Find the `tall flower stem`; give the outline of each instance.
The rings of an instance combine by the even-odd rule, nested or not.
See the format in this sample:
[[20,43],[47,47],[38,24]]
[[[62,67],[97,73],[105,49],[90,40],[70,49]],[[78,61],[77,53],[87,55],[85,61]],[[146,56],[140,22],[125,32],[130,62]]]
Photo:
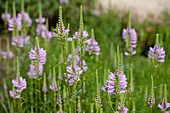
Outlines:
[[[64,34],[62,30],[63,28],[62,13],[62,8],[63,7],[59,6],[59,24],[60,30],[59,32],[58,25],[57,26],[57,32],[60,42],[61,46],[61,50],[63,54],[64,64],[65,71],[66,75],[67,83],[66,82],[69,94],[69,99],[71,111],[72,111],[72,103],[71,92],[69,84],[68,76],[67,69],[67,62],[66,58],[67,60],[66,55],[66,51],[67,53],[66,48],[66,40],[67,42],[68,33],[66,34],[66,38],[65,40]],[[68,24],[68,28],[69,30],[69,26]]]
[[[80,36],[81,37],[77,37],[79,39],[80,38],[80,46],[79,44],[80,48],[80,54],[81,58],[80,56],[81,60],[81,70],[83,70],[83,64],[84,54],[83,56],[84,51],[83,46],[84,46],[83,39],[83,35],[82,37],[83,33],[83,17],[82,10],[82,6],[80,6]],[[83,74],[82,72],[81,77],[82,91],[82,110],[84,113],[84,79]],[[78,36],[79,34],[77,35]]]
[[31,75],[31,113],[33,113],[33,94],[34,93],[33,86],[33,75]]
[[7,58],[7,72],[8,80],[11,80],[10,75],[10,58],[9,54],[10,50],[9,38],[7,38],[7,55],[8,53]]
[[156,58],[155,63],[155,67],[154,65],[155,71],[155,79],[154,86],[155,92],[154,90],[155,94],[155,98],[156,96],[156,83],[157,77],[157,73],[158,63],[157,65],[158,62]]
[[23,113],[22,105],[21,96],[21,91],[20,93],[19,101],[20,105],[20,113]]

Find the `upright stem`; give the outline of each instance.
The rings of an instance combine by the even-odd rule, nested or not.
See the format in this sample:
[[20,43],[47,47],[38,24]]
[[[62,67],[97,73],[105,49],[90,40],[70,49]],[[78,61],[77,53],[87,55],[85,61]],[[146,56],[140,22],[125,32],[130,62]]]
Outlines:
[[22,105],[21,96],[21,91],[20,93],[19,101],[20,103],[20,113],[23,113]]
[[77,112],[76,101],[76,85],[74,85],[74,97],[75,95],[74,100],[74,112],[76,113]]
[[117,107],[118,99],[118,95],[116,93],[116,100],[115,107],[115,111],[117,111]]
[[131,51],[130,49],[129,56],[129,72],[128,76],[129,82],[128,91],[129,89],[128,95],[129,93],[128,98],[129,96],[129,102],[128,107],[129,105],[128,112],[130,113],[131,111],[131,87],[133,86],[130,85],[131,77],[131,73],[132,69],[131,64]]
[[39,92],[39,105],[40,113],[42,112],[41,107],[41,88],[40,79],[38,79]]
[[[155,82],[153,83],[155,83],[154,87],[155,91],[154,90],[155,93],[156,94],[156,86],[157,74],[157,67],[158,67],[157,63],[157,59],[156,58],[155,64],[154,68],[155,66]],[[155,94],[155,97],[157,96]]]
[[34,94],[33,87],[33,75],[30,76],[32,76],[31,79],[31,113],[33,113],[33,92]]
[[63,53],[64,63],[66,75],[67,81],[67,86],[69,94],[69,100],[71,108],[71,112],[72,110],[72,101],[70,88],[69,83],[67,70],[67,66],[66,61],[67,63],[66,58],[66,54],[65,56],[66,52],[65,54],[66,50],[65,52],[65,47],[63,47]]

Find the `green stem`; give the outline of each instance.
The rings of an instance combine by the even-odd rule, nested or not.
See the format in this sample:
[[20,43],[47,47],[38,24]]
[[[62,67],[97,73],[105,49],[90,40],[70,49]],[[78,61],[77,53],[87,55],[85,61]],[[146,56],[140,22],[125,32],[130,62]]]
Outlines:
[[20,93],[19,101],[20,103],[20,113],[23,113],[22,105],[21,96],[21,91]]
[[33,92],[34,94],[33,89],[33,75],[30,76],[32,76],[31,79],[31,113],[33,113]]
[[74,85],[74,96],[75,96],[73,100],[74,100],[74,112],[76,113],[77,112],[76,101],[76,85]]
[[42,112],[41,107],[41,88],[40,79],[38,79],[39,92],[39,105],[40,113]]
[[128,80],[129,84],[128,89],[129,90],[128,95],[129,99],[128,110],[129,113],[131,112],[131,89],[132,85],[131,87],[132,84],[130,84],[132,78],[131,77],[131,69],[132,71],[131,62],[131,51],[130,49],[129,56],[129,71],[128,78],[129,82]]
[[[54,82],[54,93],[53,91],[54,95],[53,94],[54,97],[54,113],[56,113],[56,91],[55,86],[56,84]],[[58,88],[59,88],[59,87],[58,86]]]
[[[46,103],[47,99],[47,95],[48,94],[44,93],[44,103]],[[44,113],[46,113],[46,105],[44,105]]]
[[65,52],[65,47],[63,47],[63,51],[64,63],[66,75],[67,81],[67,86],[69,94],[69,100],[71,108],[71,112],[72,110],[72,103],[71,92],[69,84],[68,75],[67,70],[67,66],[66,61],[67,63],[66,58],[66,54],[65,56],[66,52],[65,54],[66,50]]

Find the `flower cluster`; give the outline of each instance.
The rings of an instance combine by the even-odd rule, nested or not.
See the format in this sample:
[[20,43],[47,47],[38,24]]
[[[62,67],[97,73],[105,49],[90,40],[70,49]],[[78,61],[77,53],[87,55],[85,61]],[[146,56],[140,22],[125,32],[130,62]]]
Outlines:
[[[77,39],[78,36],[80,39],[80,29],[79,32],[75,32],[75,34],[73,36],[74,39]],[[85,31],[82,32],[82,37],[83,39],[87,37],[88,35],[89,34]]]
[[[38,55],[37,53],[37,49],[36,46],[33,50],[32,48],[31,51],[29,53],[29,58],[36,61],[36,64],[39,59],[39,62],[37,63],[41,64],[45,64],[46,58],[46,50],[45,50],[42,48],[38,47]],[[38,57],[39,57],[39,58],[38,59]]]
[[[81,68],[76,65],[74,66],[71,65],[67,67],[68,76],[69,82],[70,87],[71,86],[75,85],[73,84],[77,79],[77,81],[81,80],[79,78],[79,76],[82,74],[83,70],[81,70]],[[65,75],[66,78],[66,73],[64,73]],[[67,83],[67,78],[66,81]]]
[[60,0],[60,3],[69,3],[69,0]]
[[[71,31],[67,28],[66,30],[65,27],[62,22],[62,28],[61,26],[62,30],[63,36],[66,36],[67,32],[69,35],[69,31]],[[61,33],[60,26],[60,24],[58,24],[58,30],[57,28],[53,30],[56,32],[53,32],[53,36],[56,37],[58,37],[57,30],[60,34]]]
[[[110,80],[106,81],[108,82],[108,85],[105,87],[108,88],[109,93],[112,95],[117,93],[116,88],[116,87],[120,87],[120,92],[118,93],[124,94],[125,92],[125,90],[127,86],[127,80],[126,82],[127,79],[124,73],[122,72],[119,73],[119,79],[121,81],[116,81],[119,80],[117,79],[118,75],[118,72],[115,72],[114,75],[111,71],[109,77]],[[120,84],[117,83],[119,82]],[[118,86],[119,85],[121,86]]]
[[20,20],[24,20],[26,22],[26,26],[29,27],[33,26],[32,25],[32,21],[29,15],[27,14],[29,13],[23,12],[19,13],[18,14],[18,19]]
[[159,62],[164,62],[165,60],[165,52],[163,46],[161,49],[160,45],[154,45],[154,48],[150,47],[149,54],[149,58],[151,58],[155,59]]
[[[34,65],[30,64],[30,69],[28,73],[27,73],[29,76],[29,78],[37,79],[38,78],[36,70]],[[42,75],[43,73],[43,65],[39,65],[39,75]]]
[[54,90],[58,91],[58,89],[56,81],[51,83],[53,84],[48,87],[52,90],[56,89]]
[[127,108],[124,106],[120,106],[122,105],[118,106],[118,110],[120,113],[124,112],[122,113],[127,113],[128,112],[128,108]]
[[19,93],[23,91],[25,88],[26,90],[27,85],[26,80],[21,77],[18,78],[17,76],[15,80],[12,80],[13,85],[16,89],[17,90],[10,91],[10,96],[14,98],[19,98],[20,96],[20,94]]
[[0,52],[2,56],[3,59],[7,59],[8,55],[10,57],[8,58],[13,58],[14,56],[13,52],[9,51],[10,52]]
[[128,52],[125,52],[125,55],[129,55],[129,54],[133,55],[136,54],[136,51],[133,49],[136,48],[137,44],[136,45],[137,41],[137,37],[135,29],[131,29],[127,28],[128,29],[123,29],[123,31],[122,36],[125,42],[128,42],[127,48],[128,50]]
[[8,13],[3,13],[1,16],[1,17],[3,20],[7,20],[8,21],[11,17],[12,16]]
[[[8,29],[9,31],[13,31],[15,29],[19,31],[21,30],[22,25],[21,18],[12,18],[8,20]],[[18,29],[15,28],[16,26],[17,28]]]
[[[26,37],[20,36],[17,38],[18,37],[13,37],[13,42],[12,40],[11,45],[17,45],[17,43],[19,47],[24,47],[24,43],[25,45],[29,40],[30,38],[31,37],[27,35]],[[24,40],[24,38],[25,38],[25,39]]]
[[163,99],[161,106],[159,103],[158,106],[161,110],[161,111],[165,111],[166,109],[170,107],[170,103],[167,103],[167,99]]
[[[81,66],[81,60],[79,56],[78,55],[77,53],[75,57],[76,59],[76,64],[77,66]],[[88,67],[87,68],[86,63],[84,59],[83,62],[83,71],[86,71]],[[69,54],[67,60],[68,61],[70,61],[71,63],[72,58],[72,54]]]
[[42,24],[45,22],[45,18],[36,18],[35,20],[38,24],[36,30],[37,35],[41,35],[43,39],[44,38],[47,38],[47,42],[48,40],[49,42],[52,37],[52,32],[50,32],[47,28],[45,24]]
[[155,99],[154,96],[149,96],[148,101],[147,103],[150,104],[151,109],[152,108],[154,103],[155,103]]
[[89,45],[86,45],[86,51],[90,51],[90,53],[94,53],[93,54],[98,56],[100,53],[100,46],[98,46],[98,42],[96,42],[96,40],[92,38],[93,39],[89,39],[85,41],[83,41]]
[[[35,49],[31,49],[31,51],[29,53],[29,57],[30,59],[35,61],[36,67],[38,65],[39,76],[40,75],[42,75],[43,71],[43,64],[45,64],[46,58],[46,50],[45,50],[42,48],[38,47],[38,52],[36,46]],[[32,78],[32,75],[35,80],[37,78],[37,74],[35,66],[31,64],[30,67],[30,69],[28,73],[27,73],[29,76],[29,78]]]

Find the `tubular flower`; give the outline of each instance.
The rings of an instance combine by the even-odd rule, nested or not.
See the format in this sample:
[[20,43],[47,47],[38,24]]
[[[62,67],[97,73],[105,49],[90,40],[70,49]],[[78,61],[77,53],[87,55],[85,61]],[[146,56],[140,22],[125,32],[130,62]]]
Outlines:
[[[80,39],[80,30],[79,32],[75,32],[75,34],[73,36],[74,39],[77,39],[78,36]],[[82,38],[86,38],[88,35],[89,34],[85,31],[83,31],[82,34]]]
[[[100,53],[100,46],[98,46],[98,41],[97,43],[95,39],[89,39],[84,42],[88,44],[87,46],[86,44],[86,51],[89,51],[89,49],[91,54],[93,51],[93,54],[98,56]],[[89,45],[89,46],[88,47],[88,45]]]
[[60,3],[69,3],[69,0],[60,0]]
[[[68,35],[70,30],[67,28],[66,30],[65,27],[62,23],[62,31],[65,37],[68,32]],[[53,30],[56,31],[52,33],[54,37],[58,37],[57,30],[57,28]],[[59,24],[58,25],[58,32],[61,33],[61,32]]]
[[45,25],[43,24],[38,24],[36,30],[37,35],[42,35],[42,32],[45,32],[47,29]]
[[23,36],[19,36],[17,39],[17,37],[13,37],[13,41],[12,41],[11,45],[17,45],[17,43],[19,47],[24,47],[24,43],[25,44],[29,41],[30,37],[30,36],[27,35],[25,38],[25,40]]
[[[8,29],[9,31],[13,31],[15,29],[14,26],[16,25],[18,31],[20,31],[22,26],[21,19],[19,18],[12,18],[8,20]],[[16,23],[16,24],[15,25],[15,23]]]
[[[30,69],[28,73],[27,73],[29,76],[29,78],[37,79],[38,78],[36,70],[34,65],[30,64]],[[43,72],[43,65],[41,64],[39,64],[39,75],[41,76]]]
[[[79,56],[78,55],[74,56],[76,57],[76,64],[77,66],[81,66],[81,60]],[[86,71],[88,67],[87,65],[86,67],[86,63],[84,59],[83,61],[83,71]],[[72,54],[69,54],[67,60],[68,61],[72,62],[71,61],[72,59]]]
[[[46,50],[45,50],[42,48],[38,47],[39,60],[39,64],[45,64],[46,58]],[[29,58],[33,60],[36,60],[37,63],[38,58],[37,54],[37,50],[36,46],[33,50],[32,48],[31,51],[29,53]]]
[[1,17],[3,20],[7,20],[8,21],[11,17],[12,16],[8,13],[3,13],[1,16]]
[[[79,82],[79,79],[80,81],[79,76],[82,74],[83,70],[81,70],[81,68],[76,65],[74,66],[71,65],[67,67],[68,76],[69,82],[70,87],[71,86],[75,85],[73,84],[77,79]],[[64,73],[65,75],[66,78],[66,73]],[[67,82],[67,79],[66,80]]]
[[50,89],[54,91],[54,88],[57,92],[58,90],[58,89],[56,81],[54,82],[53,80],[52,85],[49,86]]
[[123,110],[123,113],[127,113],[128,112],[128,108],[125,107],[120,105],[119,107],[118,105],[118,111],[121,113],[122,113]]
[[17,76],[15,80],[12,80],[13,86],[17,88],[16,91],[17,93],[23,91],[25,89],[26,89],[27,84],[25,79],[24,79],[21,77],[19,77],[19,81],[18,82],[18,78]]
[[42,90],[45,94],[47,91],[47,86],[45,85],[43,85]]
[[128,29],[123,29],[122,38],[125,39],[123,40],[129,44],[127,46],[128,52],[125,52],[125,55],[129,55],[129,54],[133,55],[136,54],[136,51],[133,49],[136,48],[137,44],[136,45],[137,41],[137,37],[135,29],[131,29],[127,28]]
[[165,111],[166,109],[170,107],[170,103],[167,103],[167,99],[165,99],[165,102],[163,99],[161,106],[159,103],[158,106],[161,110],[161,111]]
[[150,104],[151,109],[152,108],[154,103],[155,103],[155,98],[153,96],[149,96],[148,101],[147,103]]
[[44,23],[45,22],[45,18],[44,17],[42,18],[37,18],[34,20],[38,23]]
[[158,62],[164,62],[165,60],[165,52],[163,46],[161,49],[160,45],[154,45],[154,48],[150,47],[149,54],[149,58],[157,59]]
[[[118,77],[117,79],[118,75],[118,73],[117,72],[113,74],[111,71],[109,77],[110,80],[107,81],[108,83],[109,84],[105,87],[108,88],[109,93],[112,95],[117,93],[116,88],[116,87],[120,87],[120,93],[124,94],[125,92],[125,90],[127,86],[127,80],[126,82],[127,79],[124,73],[122,72],[119,73],[119,80],[121,81],[117,81]],[[121,84],[116,84],[119,82]],[[118,86],[119,85],[121,86]]]
[[27,27],[31,27],[32,25],[32,21],[29,15],[27,14],[29,13],[23,12],[22,13],[18,13],[18,18],[21,20],[23,20],[23,18],[26,23]]
[[19,94],[15,92],[15,90],[10,91],[12,90],[9,91],[11,97],[15,98],[19,98],[21,96]]
[[9,55],[9,58],[13,58],[14,56],[13,52],[9,51],[10,52],[1,52],[2,57],[3,59],[7,59]]
[[52,33],[50,31],[46,30],[44,32],[43,30],[41,34],[42,38],[47,38],[47,42],[48,40],[49,42],[52,37]]

